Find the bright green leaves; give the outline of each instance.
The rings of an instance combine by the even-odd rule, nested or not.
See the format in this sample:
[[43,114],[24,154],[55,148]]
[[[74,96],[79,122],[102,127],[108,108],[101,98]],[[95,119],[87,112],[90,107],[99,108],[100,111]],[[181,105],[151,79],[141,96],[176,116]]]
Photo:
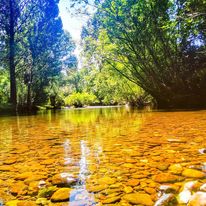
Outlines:
[[91,57],[97,61],[101,59],[101,69],[108,65],[120,74],[141,87],[155,98],[161,107],[184,107],[185,102],[190,102],[188,107],[200,105],[202,103],[197,103],[192,100],[194,96],[198,97],[203,97],[203,105],[206,99],[204,93],[205,84],[201,81],[200,87],[200,79],[205,79],[205,65],[204,61],[205,55],[206,30],[205,17],[205,1],[200,0],[196,1],[192,0],[185,1],[149,0],[146,1],[142,0],[135,1],[131,0],[105,0],[99,7],[94,17],[98,27],[95,28],[98,35],[94,38],[90,39],[94,46],[96,41],[95,49]]

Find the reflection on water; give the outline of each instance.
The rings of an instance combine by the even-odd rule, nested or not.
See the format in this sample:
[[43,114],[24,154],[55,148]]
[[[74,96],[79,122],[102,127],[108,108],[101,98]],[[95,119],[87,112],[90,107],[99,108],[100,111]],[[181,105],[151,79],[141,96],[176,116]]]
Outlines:
[[58,206],[70,205],[74,206],[87,205],[120,205],[124,206],[135,205],[187,205],[192,206],[205,205],[206,189],[206,163],[205,159],[206,155],[206,111],[188,112],[142,112],[126,110],[122,108],[99,108],[97,109],[82,109],[44,112],[32,116],[10,117],[0,117],[0,200],[9,206],[41,205]]

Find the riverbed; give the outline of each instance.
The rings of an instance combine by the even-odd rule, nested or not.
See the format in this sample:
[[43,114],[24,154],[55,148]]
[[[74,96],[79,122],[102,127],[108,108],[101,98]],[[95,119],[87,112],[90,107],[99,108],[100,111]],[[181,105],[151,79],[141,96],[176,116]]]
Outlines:
[[26,116],[0,116],[0,205],[17,206],[43,205],[58,206],[117,205],[127,206],[132,205],[184,205],[197,206],[201,204],[206,206],[206,111],[178,111],[174,112],[130,110],[120,107],[112,108],[95,108],[41,112],[36,115]]

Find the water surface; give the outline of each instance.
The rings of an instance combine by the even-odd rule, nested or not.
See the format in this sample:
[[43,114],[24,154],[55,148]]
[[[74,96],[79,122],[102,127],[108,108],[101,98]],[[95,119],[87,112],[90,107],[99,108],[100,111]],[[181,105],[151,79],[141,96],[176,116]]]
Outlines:
[[206,158],[206,111],[182,112],[143,112],[127,110],[123,108],[101,108],[91,109],[67,110],[54,112],[50,111],[31,116],[5,117],[0,117],[0,202],[10,205],[66,205],[163,205],[164,200],[173,205],[186,205],[189,201],[192,202],[192,196],[201,190],[204,196],[206,189],[205,184]]

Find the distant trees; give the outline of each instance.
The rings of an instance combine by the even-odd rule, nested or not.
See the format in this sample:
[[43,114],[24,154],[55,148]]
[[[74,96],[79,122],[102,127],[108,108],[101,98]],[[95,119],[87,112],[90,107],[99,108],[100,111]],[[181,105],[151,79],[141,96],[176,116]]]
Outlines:
[[35,1],[29,0],[1,0],[0,5],[0,41],[1,65],[5,70],[9,69],[10,79],[10,101],[15,108],[17,105],[23,105],[27,104],[27,107],[30,108],[34,105],[44,103],[48,100],[46,89],[57,75],[59,75],[65,63],[69,65],[68,60],[72,55],[74,49],[74,45],[69,34],[63,31],[61,20],[59,16],[58,4],[59,0],[50,0],[52,1],[40,0]]
[[[167,1],[151,0],[147,1],[141,0],[137,1],[113,0],[106,0],[96,6],[97,11],[84,30],[83,36],[87,45],[87,52],[93,53],[93,59],[100,60],[104,64],[108,64],[115,70],[132,82],[136,84],[142,88],[154,98],[160,108],[179,108],[206,107],[206,97],[205,93],[206,83],[206,8],[206,2],[202,0],[195,1],[191,0],[179,1],[181,0]],[[98,52],[100,47],[96,46],[91,47],[90,43],[86,42],[89,38],[101,44],[102,52]]]

